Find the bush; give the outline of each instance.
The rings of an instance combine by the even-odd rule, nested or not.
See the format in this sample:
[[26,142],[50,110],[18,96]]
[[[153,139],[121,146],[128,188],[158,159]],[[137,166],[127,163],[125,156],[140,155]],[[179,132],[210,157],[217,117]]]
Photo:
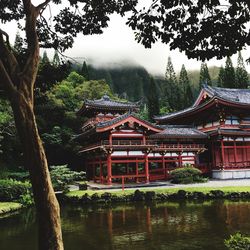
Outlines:
[[9,172],[7,176],[7,178],[12,179],[19,181],[28,181],[29,179],[29,173],[27,172]]
[[185,184],[199,182],[203,182],[207,181],[207,179],[202,177],[202,173],[199,169],[192,167],[185,167],[181,168],[178,168],[170,172],[172,178],[172,182],[174,183],[181,184]]
[[244,236],[240,233],[235,233],[237,234],[231,235],[229,239],[225,240],[225,244],[228,249],[231,250],[249,250],[250,248],[250,237]]
[[8,180],[0,180],[0,201],[18,201],[21,197],[21,196],[25,194],[30,193],[31,187],[30,183],[26,182],[22,182],[10,179],[6,179]]
[[62,165],[64,166],[53,166],[51,167],[51,171],[50,173],[53,186],[56,192],[57,191],[66,191],[68,190],[68,186],[69,184],[73,184],[75,181],[79,181],[86,180],[86,173],[84,172],[78,172],[70,170],[66,165]]

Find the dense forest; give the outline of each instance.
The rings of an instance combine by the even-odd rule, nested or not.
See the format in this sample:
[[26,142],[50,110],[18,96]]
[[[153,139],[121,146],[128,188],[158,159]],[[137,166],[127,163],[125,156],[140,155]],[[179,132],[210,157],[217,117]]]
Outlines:
[[[237,65],[234,69],[231,59],[227,58],[225,66],[208,68],[206,63],[202,62],[200,70],[191,71],[187,71],[184,64],[180,72],[176,73],[170,57],[167,60],[167,64],[165,76],[153,76],[144,68],[140,66],[123,66],[111,68],[98,68],[93,65],[89,65],[85,62],[73,62],[62,60],[56,51],[52,60],[48,58],[45,51],[41,58],[38,75],[36,82],[35,97],[35,112],[40,133],[45,147],[49,165],[58,165],[67,164],[73,167],[80,166],[81,160],[78,154],[79,146],[72,138],[79,133],[81,125],[84,121],[84,117],[77,117],[76,112],[80,107],[85,99],[96,99],[101,98],[104,94],[108,94],[111,98],[119,100],[141,101],[141,109],[138,115],[142,118],[153,121],[153,116],[182,109],[191,106],[203,83],[204,84],[233,88],[247,88],[249,84],[248,74],[245,68],[242,56],[239,52]],[[13,116],[8,102],[3,93],[1,91],[0,108],[0,143],[1,147],[0,158],[1,165],[10,168],[15,169],[23,165],[21,149],[14,125]]]

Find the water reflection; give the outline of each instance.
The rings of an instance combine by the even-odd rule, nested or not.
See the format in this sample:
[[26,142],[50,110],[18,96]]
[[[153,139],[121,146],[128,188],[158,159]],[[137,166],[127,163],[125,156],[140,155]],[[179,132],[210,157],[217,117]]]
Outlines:
[[[167,250],[189,249],[224,249],[223,240],[236,231],[242,231],[243,233],[250,234],[250,221],[248,218],[250,210],[250,202],[236,202],[218,201],[216,202],[192,203],[169,203],[148,204],[138,203],[131,205],[124,205],[102,208],[100,207],[66,206],[62,208],[62,215],[63,233],[65,245],[65,249],[72,250],[100,250],[113,249],[154,250],[169,249]],[[33,210],[28,211],[0,221],[0,250],[35,249],[36,240],[36,225]]]

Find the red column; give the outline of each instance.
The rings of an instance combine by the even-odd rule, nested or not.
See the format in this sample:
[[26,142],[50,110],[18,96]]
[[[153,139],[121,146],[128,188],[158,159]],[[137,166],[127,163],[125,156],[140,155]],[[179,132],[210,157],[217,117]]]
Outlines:
[[222,138],[221,143],[221,162],[222,168],[224,168],[225,156],[224,147],[224,143]]
[[181,169],[182,165],[182,162],[181,153],[178,153],[178,158],[179,166]]
[[146,152],[145,157],[145,171],[146,179],[146,183],[149,183],[149,164],[148,159],[148,155]]
[[103,176],[102,167],[102,163],[100,159],[99,162],[100,174],[99,172],[100,176],[100,183],[103,183]]
[[112,134],[110,132],[109,137],[109,145],[112,145]]
[[164,177],[165,179],[166,177],[166,172],[165,165],[164,154],[162,154],[162,166]]
[[[136,158],[136,174],[138,177],[138,162]],[[138,183],[138,178],[136,178],[136,182]]]
[[143,145],[147,144],[146,143],[146,138],[144,133],[143,135]]
[[237,155],[237,151],[236,142],[234,139],[234,159],[235,163],[238,162]]
[[108,153],[107,158],[107,179],[108,177],[107,182],[107,184],[110,185],[112,184],[112,166],[111,153]]

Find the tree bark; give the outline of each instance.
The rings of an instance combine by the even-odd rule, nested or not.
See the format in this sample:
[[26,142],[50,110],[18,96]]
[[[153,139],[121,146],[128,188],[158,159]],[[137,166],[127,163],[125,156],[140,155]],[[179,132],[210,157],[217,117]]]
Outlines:
[[25,166],[29,171],[37,211],[39,230],[39,250],[63,250],[63,245],[60,218],[60,208],[53,189],[48,168],[47,161],[42,142],[39,135],[36,123],[33,106],[34,102],[33,97],[35,79],[36,79],[39,61],[39,43],[36,28],[36,20],[41,9],[45,7],[50,2],[47,0],[37,7],[32,4],[31,0],[22,0],[25,17],[25,28],[28,47],[27,50],[27,58],[25,64],[21,67],[12,53],[11,48],[7,46],[4,40],[4,35],[8,41],[8,37],[4,32],[0,30],[0,74],[1,84],[5,90],[9,98],[13,112],[16,126],[21,143],[23,147]]
[[24,94],[17,92],[11,98],[11,103],[14,115],[16,126],[23,148],[25,160],[25,165],[29,171],[33,190],[34,198],[37,210],[39,230],[39,250],[63,250],[63,245],[60,218],[60,208],[53,189],[49,173],[46,156],[44,150],[38,131],[35,119],[32,100],[27,100]]

